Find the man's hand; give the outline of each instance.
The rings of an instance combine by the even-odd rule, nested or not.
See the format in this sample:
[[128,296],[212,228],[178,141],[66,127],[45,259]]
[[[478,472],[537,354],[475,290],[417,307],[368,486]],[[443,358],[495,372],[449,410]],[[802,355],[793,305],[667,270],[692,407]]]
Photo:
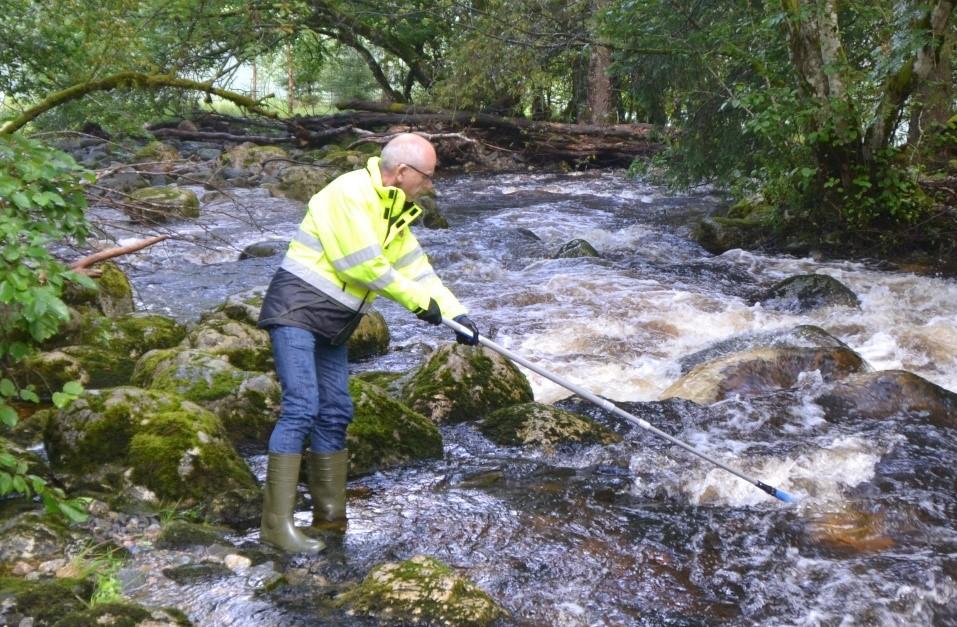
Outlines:
[[430,298],[429,304],[427,309],[420,309],[415,312],[418,318],[433,325],[440,325],[442,322],[442,314],[438,304],[435,300]]
[[461,344],[472,346],[479,344],[479,330],[473,321],[464,314],[455,317],[454,321],[467,328],[472,334],[468,335],[456,332],[456,341]]

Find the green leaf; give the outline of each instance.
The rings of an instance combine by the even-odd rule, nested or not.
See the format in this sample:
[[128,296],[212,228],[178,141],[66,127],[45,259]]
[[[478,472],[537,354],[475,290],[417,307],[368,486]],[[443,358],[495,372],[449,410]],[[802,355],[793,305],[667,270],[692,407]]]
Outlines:
[[35,403],[39,403],[40,399],[34,390],[28,388],[24,388],[19,391],[20,398],[23,400]]
[[4,472],[0,472],[0,495],[5,495],[11,492],[13,485],[13,480],[12,476],[8,473]]
[[5,378],[0,381],[0,395],[7,397],[11,397],[16,395],[17,389],[13,382],[9,379]]
[[30,494],[27,484],[24,478],[20,475],[14,475],[12,483],[13,491],[26,495]]
[[10,405],[3,404],[0,408],[0,422],[11,428],[17,424],[18,418],[17,414]]
[[77,396],[81,395],[84,390],[82,385],[80,381],[74,380],[66,383],[63,387],[63,392],[70,395]]
[[14,468],[16,466],[17,462],[16,458],[8,452],[0,452],[0,465],[10,468]]
[[68,404],[72,401],[74,397],[64,393],[60,392],[55,392],[52,396],[52,401],[55,406],[60,409],[64,408]]
[[88,517],[87,513],[73,504],[72,502],[64,501],[59,501],[57,505],[61,513],[68,518],[71,522],[81,523],[86,521]]

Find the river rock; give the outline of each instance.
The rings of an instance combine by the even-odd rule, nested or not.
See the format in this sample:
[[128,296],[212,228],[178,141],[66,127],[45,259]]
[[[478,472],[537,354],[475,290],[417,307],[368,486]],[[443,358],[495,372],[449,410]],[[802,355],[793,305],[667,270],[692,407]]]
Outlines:
[[158,536],[154,542],[154,547],[162,549],[182,549],[194,546],[210,546],[218,544],[230,544],[226,539],[229,530],[205,524],[200,524],[182,520],[172,520],[163,526]]
[[884,551],[894,548],[896,543],[888,533],[888,525],[882,512],[878,511],[866,511],[852,505],[848,505],[837,511],[813,513],[809,518],[805,529],[806,541],[814,547],[824,547],[843,554],[860,554]]
[[[95,583],[89,579],[59,579],[30,581],[15,577],[0,577],[0,585],[3,601],[0,605],[0,624],[25,626],[30,625],[52,625],[75,612],[82,611],[88,607],[95,589]],[[98,623],[87,622],[81,625],[94,625]]]
[[530,384],[524,375],[507,359],[484,347],[471,347],[455,343],[444,345],[432,353],[421,367],[413,373],[402,389],[402,399],[412,409],[423,414],[436,423],[474,420],[500,408],[532,401],[533,396]]
[[75,539],[70,530],[49,516],[44,516],[37,512],[24,512],[0,523],[0,570],[4,567],[10,568],[18,562],[25,562],[35,567],[43,562],[64,557],[64,548]]
[[365,314],[354,332],[347,342],[349,361],[356,361],[377,355],[383,354],[389,350],[390,335],[388,326],[382,314],[373,308]]
[[90,487],[97,490],[122,491],[134,485],[143,486],[162,499],[181,500],[186,504],[203,503],[222,491],[237,488],[256,488],[255,478],[233,448],[221,420],[208,410],[173,395],[129,387],[90,392],[50,416],[44,437],[52,468],[61,476],[68,487]]
[[281,392],[274,374],[270,373],[244,371],[231,365],[225,358],[198,350],[185,350],[167,349],[147,353],[137,363],[132,379],[135,384],[150,389],[174,394],[202,406],[216,414],[222,421],[231,440],[235,443],[265,441],[277,419]]
[[715,216],[705,218],[697,222],[692,229],[692,238],[708,252],[718,255],[733,249],[753,249],[767,239],[768,228],[765,222],[760,219],[745,219]]
[[133,603],[114,602],[110,603],[99,603],[91,607],[85,607],[65,614],[56,621],[57,625],[65,626],[124,625],[148,627],[178,627],[192,624],[183,612],[174,608],[149,608]]
[[353,476],[364,474],[376,470],[406,464],[415,460],[440,458],[443,452],[441,436],[435,424],[403,404],[388,397],[380,388],[353,377],[349,380],[349,389],[355,409],[355,415],[347,431],[347,447],[349,451],[349,473]]
[[448,566],[432,557],[417,555],[401,563],[385,563],[374,568],[358,586],[336,597],[337,604],[346,606],[354,613],[371,616],[388,624],[465,625],[479,627],[493,624],[509,616],[490,596],[470,581],[458,575]]
[[128,171],[120,171],[103,178],[97,181],[97,185],[104,188],[127,194],[149,186],[149,181],[143,176],[136,172]]
[[240,252],[239,260],[243,260],[253,258],[264,258],[274,256],[280,254],[284,254],[289,245],[289,241],[279,240],[266,240],[268,241],[258,242],[247,246]]
[[11,369],[11,373],[21,385],[33,385],[38,395],[42,398],[49,399],[53,393],[60,391],[65,383],[72,381],[78,381],[84,386],[89,383],[90,377],[78,358],[62,350],[53,350],[30,355],[19,362]]
[[195,193],[189,189],[163,186],[165,187],[150,187],[137,190],[131,193],[131,199],[135,202],[124,205],[124,209],[134,221],[146,223],[162,223],[183,218],[199,218],[199,200]]
[[103,314],[109,317],[117,317],[128,314],[133,313],[134,309],[131,284],[125,273],[114,262],[107,261],[96,265],[100,272],[100,276],[93,278],[97,288],[85,288],[73,283],[68,284],[64,292],[63,299],[66,304],[74,306],[84,305],[96,308]]
[[271,195],[300,201],[306,203],[317,193],[336,177],[338,172],[330,168],[319,166],[293,165],[282,170],[278,176],[278,182],[270,186]]
[[562,245],[552,257],[554,259],[588,257],[601,257],[597,250],[588,242],[583,239],[574,239]]
[[832,384],[826,392],[815,399],[816,403],[824,408],[825,416],[828,420],[838,421],[846,417],[866,417],[870,419],[880,419],[895,416],[914,416],[938,426],[953,428],[957,427],[957,394],[941,387],[915,374],[900,370],[889,370],[857,374]]
[[239,369],[253,371],[271,371],[273,367],[272,349],[268,332],[251,324],[231,318],[222,308],[204,316],[198,325],[189,331],[183,343],[189,347],[225,357],[229,363]]
[[797,382],[801,373],[819,371],[826,381],[840,379],[868,368],[863,359],[855,352],[847,348],[791,348],[760,347],[724,356],[699,364],[664,391],[661,396],[662,400],[677,397],[708,405],[735,395],[746,397],[763,395],[776,390],[793,387]]
[[181,158],[180,154],[174,146],[157,141],[152,141],[143,146],[134,153],[132,163],[137,166],[137,170],[149,174],[162,174],[169,173]]
[[[289,166],[289,156],[285,149],[278,146],[260,145],[245,142],[227,150],[221,157],[222,162],[233,168],[248,171],[253,174],[259,174],[263,172],[270,174],[275,174],[282,169]],[[270,161],[272,160],[285,160],[283,161]]]
[[726,355],[759,347],[790,348],[849,348],[846,344],[820,327],[812,325],[800,325],[787,329],[779,329],[762,333],[749,333],[736,336],[715,343],[702,350],[683,357],[679,360],[682,374],[686,374],[694,367],[701,363]]
[[531,402],[499,409],[487,416],[481,423],[479,429],[490,439],[500,445],[534,445],[550,450],[563,443],[589,443],[610,444],[621,440],[620,436],[589,419],[553,406]]
[[425,228],[434,229],[449,229],[448,219],[444,217],[438,209],[434,195],[423,195],[416,200],[416,204],[423,210],[420,222]]
[[860,302],[857,296],[837,279],[824,274],[809,274],[790,277],[776,284],[756,300],[765,308],[796,313],[804,313],[821,307],[836,306],[859,307]]

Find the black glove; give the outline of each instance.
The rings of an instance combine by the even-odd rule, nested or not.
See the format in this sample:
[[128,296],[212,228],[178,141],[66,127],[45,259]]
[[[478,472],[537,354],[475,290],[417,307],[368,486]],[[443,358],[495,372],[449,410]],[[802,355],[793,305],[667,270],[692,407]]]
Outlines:
[[430,298],[427,310],[419,308],[415,313],[419,319],[427,322],[433,325],[438,325],[442,323],[442,314],[437,302],[433,299]]
[[476,346],[479,342],[479,330],[473,321],[464,314],[455,317],[454,321],[467,328],[473,335],[468,335],[456,332],[456,340],[458,343],[471,346]]

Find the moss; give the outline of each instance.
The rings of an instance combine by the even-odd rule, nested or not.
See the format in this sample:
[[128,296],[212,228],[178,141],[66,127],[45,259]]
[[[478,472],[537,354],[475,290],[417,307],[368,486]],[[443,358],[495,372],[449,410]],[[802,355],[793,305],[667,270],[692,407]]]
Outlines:
[[244,143],[232,148],[222,155],[221,159],[224,163],[236,168],[249,168],[252,166],[261,164],[269,159],[282,158],[289,158],[288,154],[283,148],[276,146],[262,145],[262,146],[249,143]]
[[375,310],[370,310],[362,319],[347,343],[349,360],[355,361],[385,353],[388,349],[390,337],[388,326],[382,314]]
[[400,563],[389,563],[378,566],[355,588],[337,597],[336,604],[349,606],[354,612],[371,615],[389,622],[424,624],[446,624],[468,626],[485,626],[507,617],[507,613],[473,583],[456,575],[450,567],[430,557],[420,555]]
[[223,543],[227,530],[181,520],[174,520],[164,525],[155,542],[155,547],[163,549],[181,549],[197,545],[206,546]]
[[552,406],[535,403],[526,403],[497,410],[488,416],[480,426],[481,432],[498,444],[509,445],[521,445],[534,444],[549,448],[559,444],[568,442],[609,444],[621,440],[619,436],[591,420]]
[[600,257],[600,255],[594,247],[590,243],[583,239],[574,239],[562,245],[553,256],[554,259],[588,257]]
[[61,348],[61,352],[75,359],[87,376],[85,386],[92,389],[112,387],[129,384],[136,361],[124,354],[93,346],[70,346]]
[[171,318],[155,314],[133,314],[128,316],[124,316],[116,320],[116,328],[122,333],[114,337],[114,341],[121,341],[123,349],[132,355],[138,356],[152,349],[173,347],[182,341],[186,335],[186,328]]
[[429,417],[434,421],[461,421],[478,418],[499,408],[532,401],[533,395],[530,384],[522,373],[512,364],[488,349],[467,347],[456,344],[449,344],[437,350],[403,387],[402,398],[412,409]]
[[20,362],[10,374],[22,385],[34,385],[37,393],[43,398],[49,400],[54,392],[60,391],[65,383],[76,379],[85,385],[89,380],[89,376],[82,366],[80,360],[61,350],[32,354]]
[[180,350],[175,349],[154,349],[142,355],[135,365],[131,378],[131,384],[141,387],[148,387],[159,370],[168,362],[174,359]]
[[403,376],[403,373],[399,372],[375,371],[366,371],[355,375],[356,378],[377,387],[389,396],[393,396],[391,392],[393,384]]
[[212,354],[225,356],[231,364],[243,370],[263,372],[272,371],[274,362],[268,332],[249,324],[231,319],[221,313],[207,318],[189,332],[187,339],[190,346]]
[[158,141],[151,141],[140,148],[133,154],[133,163],[155,162],[159,161],[176,160],[180,159],[180,155],[178,151],[171,146]]
[[423,416],[413,411],[406,406],[389,398],[379,389],[361,380],[350,378],[349,388],[355,407],[355,416],[347,431],[347,444],[350,454],[350,474],[355,475],[371,472],[375,469],[397,465],[420,459],[441,457],[443,452],[441,436],[436,426]]
[[12,577],[2,577],[0,581],[0,590],[13,593],[13,604],[19,614],[33,618],[37,625],[50,625],[62,617],[76,611],[82,611],[92,596],[95,586],[88,580],[68,578],[34,582]]

